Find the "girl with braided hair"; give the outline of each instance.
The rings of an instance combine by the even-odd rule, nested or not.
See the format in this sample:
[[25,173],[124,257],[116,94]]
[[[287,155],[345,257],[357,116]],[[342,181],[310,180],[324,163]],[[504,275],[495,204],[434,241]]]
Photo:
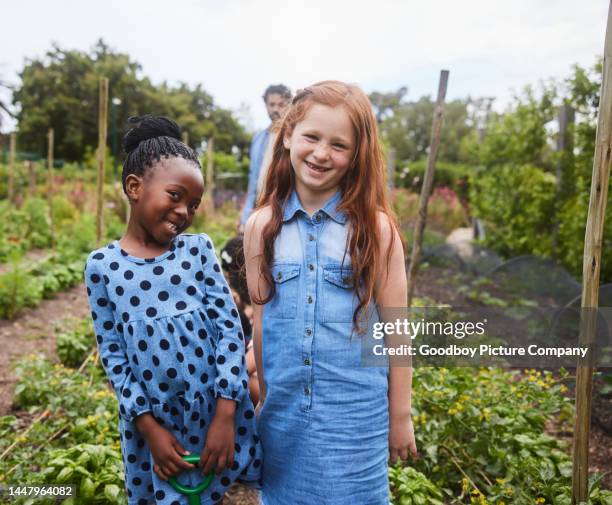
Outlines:
[[[121,239],[91,253],[87,261],[85,277],[96,337],[102,363],[119,401],[121,443],[129,505],[161,504],[166,505],[186,504],[188,499],[168,485],[167,478],[183,473],[181,483],[194,487],[202,480],[202,473],[216,471],[216,478],[200,497],[203,504],[221,503],[226,490],[235,480],[258,481],[261,462],[261,450],[254,424],[254,409],[248,394],[244,354],[244,339],[237,310],[215,254],[212,242],[206,234],[183,234],[191,224],[204,190],[200,165],[194,151],[181,142],[179,126],[169,118],[145,116],[125,135],[124,142],[127,157],[123,167],[122,182],[131,210],[126,232]],[[182,455],[201,454],[199,469],[183,460]]]

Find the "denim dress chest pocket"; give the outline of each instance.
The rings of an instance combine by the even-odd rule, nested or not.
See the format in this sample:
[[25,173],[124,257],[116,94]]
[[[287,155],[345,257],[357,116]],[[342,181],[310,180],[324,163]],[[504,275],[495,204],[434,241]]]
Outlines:
[[328,265],[323,267],[323,276],[320,313],[322,322],[331,323],[336,322],[340,322],[344,323],[353,321],[353,314],[358,302],[355,290],[353,284],[353,270],[349,267],[344,267],[340,265]]
[[267,303],[269,312],[268,317],[284,319],[295,319],[297,316],[297,303],[298,297],[301,265],[297,263],[277,263],[272,266],[271,271],[275,286],[275,296]]

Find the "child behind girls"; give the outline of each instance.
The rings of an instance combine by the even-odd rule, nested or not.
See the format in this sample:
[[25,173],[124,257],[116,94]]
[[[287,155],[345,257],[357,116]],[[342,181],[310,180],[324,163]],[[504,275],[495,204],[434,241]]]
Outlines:
[[416,453],[411,415],[411,368],[363,367],[360,363],[365,312],[377,318],[376,304],[383,307],[405,307],[407,297],[403,250],[397,226],[385,194],[384,163],[371,104],[358,87],[328,80],[299,91],[283,118],[261,203],[246,225],[245,252],[249,291],[254,304],[254,341],[261,396],[258,423],[265,457],[262,495],[264,505],[340,504],[380,505],[389,503],[388,458],[405,460]]
[[[163,117],[144,116],[123,138],[127,155],[122,174],[123,188],[129,200],[131,211],[127,230],[122,238],[92,253],[88,259],[85,272],[88,293],[101,360],[119,400],[121,442],[129,504],[187,504],[187,499],[167,483],[168,477],[186,473],[179,479],[184,485],[195,486],[202,480],[202,473],[216,471],[216,479],[202,494],[202,504],[221,503],[225,491],[235,479],[257,480],[261,463],[260,448],[254,429],[254,409],[248,395],[244,358],[244,340],[237,311],[214,252],[213,245],[207,235],[183,234],[191,224],[203,192],[201,168],[194,152],[180,141],[180,130],[173,121]],[[182,455],[200,454],[200,469],[183,461]]]

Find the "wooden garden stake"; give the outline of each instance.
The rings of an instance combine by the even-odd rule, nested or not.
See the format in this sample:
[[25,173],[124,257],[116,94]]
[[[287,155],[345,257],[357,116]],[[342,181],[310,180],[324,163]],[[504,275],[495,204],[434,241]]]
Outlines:
[[53,204],[53,182],[54,174],[53,176],[54,150],[54,131],[51,127],[48,132],[48,142],[47,165],[47,197],[49,209],[50,233],[52,246],[54,243],[54,227]]
[[214,138],[210,137],[208,141],[207,150],[207,157],[206,180],[206,187],[207,199],[210,203],[210,212],[214,211]]
[[26,161],[25,164],[29,177],[29,193],[32,197],[36,195],[36,186],[37,184],[35,163],[31,161]]
[[[571,154],[573,151],[573,144],[570,125],[574,124],[574,111],[570,104],[565,103],[559,108],[558,117],[559,130],[557,142],[557,152],[559,157],[557,162],[556,173],[557,184],[556,199],[557,202],[562,202],[567,194],[570,181],[568,170],[568,166],[572,163]],[[552,250],[554,258],[558,256],[559,212],[556,212],[552,239]]]
[[395,186],[395,180],[396,162],[397,152],[395,148],[391,147],[389,150],[387,165],[388,189],[393,190]]
[[109,82],[108,78],[101,78],[99,86],[99,111],[98,115],[99,123],[99,132],[97,156],[97,190],[96,213],[96,242],[98,248],[101,243],[103,231],[104,180],[107,131],[108,101],[108,88]]
[[[609,7],[605,40],[603,66],[592,178],[586,229],[583,262],[582,297],[582,309],[580,331],[580,346],[592,343],[596,328],[596,310],[598,306],[601,252],[603,239],[605,213],[608,196],[609,177],[612,164],[612,2]],[[576,415],[574,432],[573,451],[572,504],[586,502],[588,497],[588,458],[593,374],[594,370],[591,362],[578,364],[576,383]]]
[[420,256],[424,229],[426,224],[428,202],[432,189],[436,159],[440,140],[443,117],[445,99],[449,75],[449,70],[442,70],[440,76],[437,99],[434,113],[429,154],[420,196],[419,208],[418,213],[414,227],[413,246],[407,276],[407,282],[408,294],[407,306],[410,307],[413,295],[418,263]]
[[8,177],[8,181],[7,196],[9,203],[14,201],[14,177],[15,166],[16,144],[16,134],[11,132],[10,139],[10,150],[9,154]]

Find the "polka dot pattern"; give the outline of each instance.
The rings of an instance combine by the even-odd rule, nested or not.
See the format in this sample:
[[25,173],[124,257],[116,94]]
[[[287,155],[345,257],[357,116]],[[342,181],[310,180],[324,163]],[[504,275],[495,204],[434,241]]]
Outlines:
[[156,258],[138,259],[130,256],[116,242],[91,254],[84,272],[101,360],[119,401],[121,441],[129,503],[183,504],[185,499],[157,477],[152,468],[153,461],[148,446],[134,425],[134,418],[145,412],[151,412],[160,424],[172,432],[186,449],[199,454],[205,442],[207,429],[213,417],[215,399],[220,397],[237,401],[236,421],[242,429],[236,432],[236,442],[242,449],[233,466],[225,471],[203,494],[203,502],[215,503],[237,477],[257,481],[261,473],[253,464],[261,455],[260,443],[252,437],[255,433],[254,418],[247,417],[254,409],[246,391],[246,373],[244,365],[244,343],[237,311],[208,237],[200,235],[180,235],[168,252]]

